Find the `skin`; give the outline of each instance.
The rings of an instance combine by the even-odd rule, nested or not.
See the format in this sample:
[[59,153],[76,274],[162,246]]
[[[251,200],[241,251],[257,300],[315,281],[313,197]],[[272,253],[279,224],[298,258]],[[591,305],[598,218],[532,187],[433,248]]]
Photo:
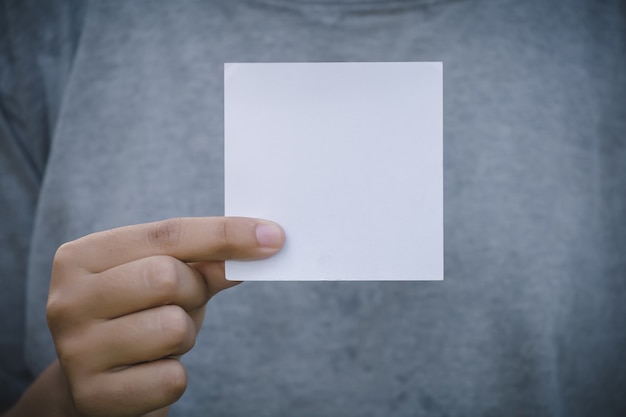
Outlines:
[[214,217],[210,218],[180,218],[119,228],[89,235],[61,246],[54,257],[47,311],[48,322],[59,358],[45,370],[6,417],[42,415],[53,416],[166,416],[169,405],[179,399],[187,386],[187,373],[178,358],[192,348],[202,323],[206,304],[213,295],[238,283],[225,280],[224,261],[232,259],[247,260],[268,258],[279,251],[285,240],[284,231],[274,223],[259,219]]

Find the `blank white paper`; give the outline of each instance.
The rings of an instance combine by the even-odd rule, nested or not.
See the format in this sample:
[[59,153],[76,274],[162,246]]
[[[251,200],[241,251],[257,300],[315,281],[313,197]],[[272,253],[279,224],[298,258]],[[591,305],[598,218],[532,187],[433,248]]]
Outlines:
[[286,231],[286,244],[274,258],[257,261],[230,261],[226,263],[226,277],[234,280],[443,280],[443,129],[442,64],[438,62],[399,62],[391,63],[225,63],[225,215],[262,218],[278,222]]

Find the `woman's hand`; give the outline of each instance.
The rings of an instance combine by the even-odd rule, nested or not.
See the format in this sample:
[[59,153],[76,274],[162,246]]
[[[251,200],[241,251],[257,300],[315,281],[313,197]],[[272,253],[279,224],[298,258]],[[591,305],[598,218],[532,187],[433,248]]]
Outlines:
[[224,259],[260,259],[274,255],[284,244],[284,232],[276,224],[256,219],[215,217],[211,218],[182,218],[119,228],[89,235],[61,246],[54,259],[47,310],[48,322],[71,397],[69,403],[74,405],[79,414],[87,416],[139,416],[172,404],[183,394],[187,383],[187,374],[178,357],[192,348],[201,325],[206,302],[216,293],[237,284],[224,279]]

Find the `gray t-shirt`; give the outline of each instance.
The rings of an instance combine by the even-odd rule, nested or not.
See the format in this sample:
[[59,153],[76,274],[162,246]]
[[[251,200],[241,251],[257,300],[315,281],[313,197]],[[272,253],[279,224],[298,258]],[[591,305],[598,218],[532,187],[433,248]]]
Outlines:
[[211,300],[196,347],[182,359],[189,369],[189,390],[172,409],[172,416],[626,416],[626,149],[626,21],[623,1],[545,0],[408,0],[382,1],[266,0],[37,2],[33,0],[3,0],[0,16],[0,185],[0,268],[0,382],[3,405],[13,400],[21,388],[55,357],[44,315],[52,257],[59,244],[97,230],[172,217],[219,215],[223,212],[223,63],[271,61],[444,61],[445,282],[394,282],[246,283]]

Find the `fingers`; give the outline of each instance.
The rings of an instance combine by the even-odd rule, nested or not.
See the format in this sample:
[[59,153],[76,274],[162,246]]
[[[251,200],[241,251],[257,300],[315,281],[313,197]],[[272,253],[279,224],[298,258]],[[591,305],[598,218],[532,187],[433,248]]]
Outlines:
[[190,350],[195,343],[197,330],[196,325],[188,313],[178,306],[170,305],[138,312],[103,322],[89,329],[89,337],[81,339],[81,343],[67,343],[60,347],[65,354],[64,365],[74,358],[73,351],[90,351],[93,355],[84,363],[70,363],[84,372],[95,373],[133,365],[144,362],[154,361],[167,357],[182,355]]
[[[96,274],[86,276],[77,281],[72,287],[67,289],[70,293],[66,296],[74,300],[74,309],[83,312],[82,316],[94,319],[108,319],[117,317],[137,311],[170,304],[177,304],[187,311],[197,308],[206,303],[210,296],[208,285],[204,277],[195,269],[172,257],[166,256],[154,256],[130,262]],[[99,301],[103,299],[110,300],[106,304]]]
[[134,225],[92,234],[64,245],[60,248],[55,258],[61,261],[70,259],[80,267],[89,272],[96,273],[142,258],[158,255],[168,255],[186,262],[209,261],[220,261],[232,259],[259,259],[268,257],[276,253],[284,244],[284,233],[280,226],[268,221],[248,218],[224,217],[209,217],[207,218],[178,218],[152,223]]
[[226,279],[225,274],[225,266],[224,262],[200,262],[188,264],[197,271],[204,277],[208,287],[210,295],[212,296],[223,290],[233,287],[241,283],[240,281],[231,281]]
[[[156,256],[137,260],[97,274],[88,275],[76,280],[73,285],[64,287],[61,294],[59,289],[51,293],[49,303],[54,304],[54,300],[62,297],[72,303],[71,311],[68,307],[68,314],[74,316],[76,321],[111,319],[142,310],[165,305],[176,304],[188,312],[200,308],[217,292],[239,284],[225,279],[223,262],[202,262],[189,265],[172,257],[164,256]],[[109,300],[105,304],[101,300]]]
[[205,304],[213,294],[237,284],[224,279],[224,259],[257,259],[273,256],[282,246],[285,238],[282,229],[274,223],[250,218],[181,218],[160,222],[124,227],[90,235],[64,245],[56,253],[53,264],[47,311],[48,322],[61,365],[68,378],[76,405],[86,414],[101,415],[104,409],[108,415],[141,415],[174,402],[182,393],[186,384],[186,374],[179,362],[167,358],[183,354],[192,347],[202,322]]
[[158,361],[144,363],[117,371],[98,374],[86,380],[74,389],[74,403],[81,414],[97,417],[122,416],[138,416],[171,404],[181,397],[187,385],[187,374],[185,368],[177,359],[163,359]]
[[[141,415],[146,412],[160,408],[177,400],[185,389],[186,377],[184,368],[176,361],[163,360],[171,356],[186,353],[195,343],[196,325],[188,314],[181,307],[168,305],[131,314],[90,326],[77,334],[57,339],[57,348],[60,362],[69,381],[76,406],[84,415],[101,415],[104,409],[107,415]],[[96,404],[107,404],[101,408]]]

